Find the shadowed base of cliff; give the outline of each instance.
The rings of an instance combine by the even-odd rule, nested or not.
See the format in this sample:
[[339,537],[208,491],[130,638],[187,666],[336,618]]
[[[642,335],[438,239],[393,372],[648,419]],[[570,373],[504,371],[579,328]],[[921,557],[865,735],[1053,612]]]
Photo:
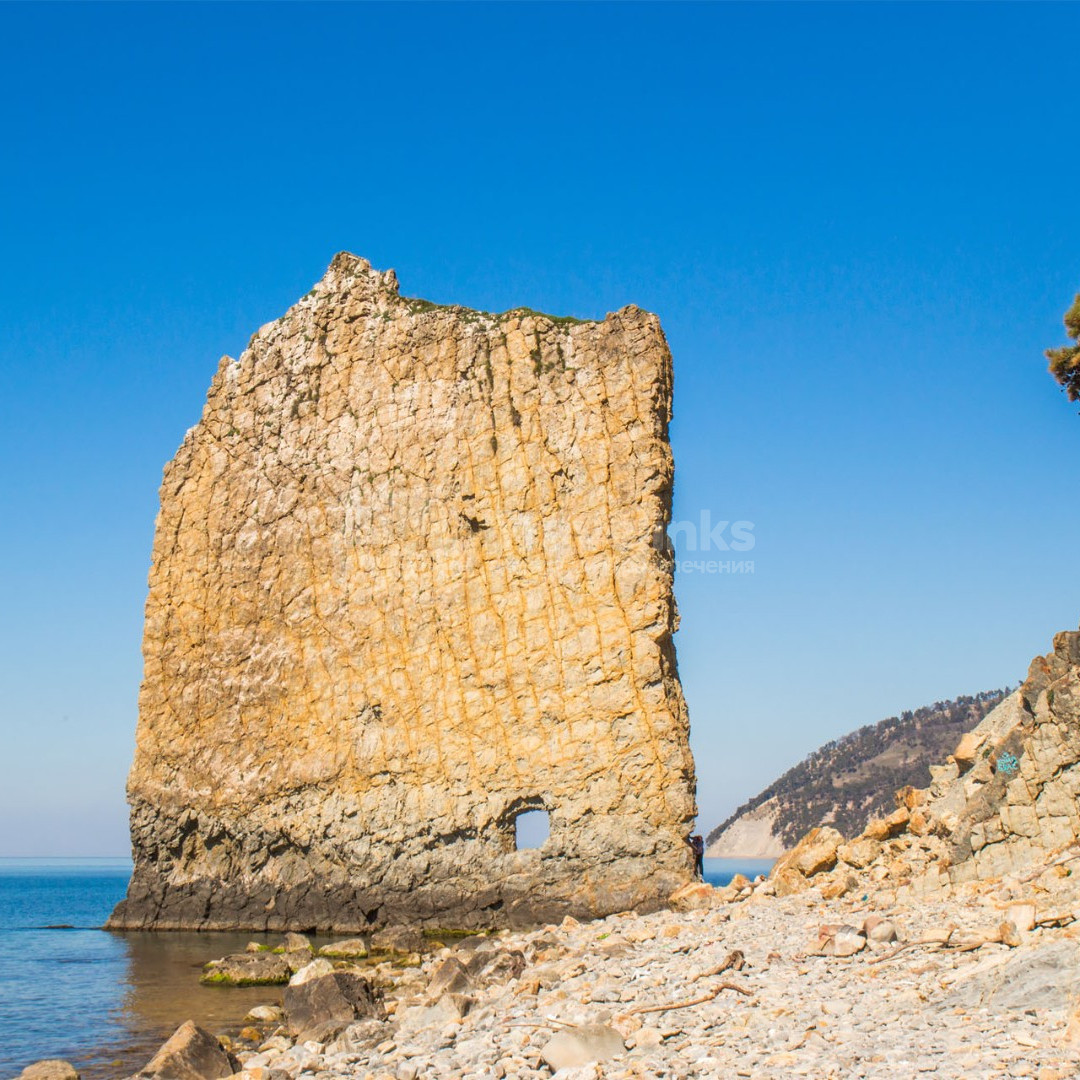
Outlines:
[[568,867],[544,880],[532,874],[498,880],[461,879],[438,881],[399,891],[312,879],[281,887],[256,880],[248,883],[207,879],[172,882],[149,869],[136,868],[125,899],[118,904],[106,926],[113,930],[224,930],[362,933],[384,925],[403,924],[425,928],[469,930],[528,927],[561,921],[567,915],[587,920],[623,911],[647,913],[662,909],[671,893],[691,880],[691,875],[638,860],[625,860],[602,867]]

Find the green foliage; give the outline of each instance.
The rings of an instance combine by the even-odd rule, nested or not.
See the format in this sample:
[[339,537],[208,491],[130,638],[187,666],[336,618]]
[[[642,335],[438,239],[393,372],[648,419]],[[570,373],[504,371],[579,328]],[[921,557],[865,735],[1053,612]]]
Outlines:
[[555,316],[526,307],[518,307],[507,311],[498,316],[501,320],[513,316],[523,317],[525,316],[548,321],[556,325],[581,325],[588,321],[571,316]]
[[1077,294],[1072,305],[1065,314],[1064,319],[1067,334],[1076,344],[1046,350],[1045,356],[1050,360],[1049,370],[1064,390],[1069,400],[1073,402],[1080,400],[1080,294]]
[[424,299],[416,298],[409,298],[405,301],[410,314],[416,314],[445,309],[448,305],[440,305]]

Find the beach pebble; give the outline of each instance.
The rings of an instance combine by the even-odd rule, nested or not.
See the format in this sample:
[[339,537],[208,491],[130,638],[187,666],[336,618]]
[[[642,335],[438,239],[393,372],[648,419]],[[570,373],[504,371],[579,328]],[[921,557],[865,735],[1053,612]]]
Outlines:
[[79,1074],[73,1065],[65,1060],[57,1059],[46,1059],[28,1066],[19,1075],[18,1080],[79,1080]]
[[279,1006],[273,1005],[258,1005],[249,1010],[249,1011],[243,1019],[248,1022],[261,1023],[274,1023],[279,1022],[284,1019],[284,1011]]

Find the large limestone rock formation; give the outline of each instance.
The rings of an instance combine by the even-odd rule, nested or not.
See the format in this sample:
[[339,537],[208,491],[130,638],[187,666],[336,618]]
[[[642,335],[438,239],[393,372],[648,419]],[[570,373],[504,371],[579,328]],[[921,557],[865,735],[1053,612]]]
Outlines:
[[826,889],[844,889],[855,871],[912,893],[929,892],[975,880],[987,880],[1042,864],[1080,842],[1080,631],[1058,633],[1051,654],[1033,659],[1025,682],[964,736],[945,763],[931,768],[932,781],[927,789],[904,788],[896,794],[897,809],[886,818],[872,821],[861,836],[848,843],[834,830],[813,830],[772,869],[779,892],[797,891],[808,886],[809,879],[826,872],[830,879],[818,881]]
[[[657,317],[630,306],[597,323],[553,318],[522,309],[499,316],[402,298],[394,274],[342,253],[312,292],[256,334],[238,360],[222,359],[201,418],[164,472],[147,603],[137,748],[129,783],[135,873],[113,927],[362,929],[388,920],[468,927],[654,906],[691,876],[686,836],[695,812],[686,710],[675,667],[672,564],[657,539],[669,520],[673,467],[667,436],[672,386],[671,359]],[[533,807],[550,812],[551,837],[540,850],[515,850],[515,817]]]

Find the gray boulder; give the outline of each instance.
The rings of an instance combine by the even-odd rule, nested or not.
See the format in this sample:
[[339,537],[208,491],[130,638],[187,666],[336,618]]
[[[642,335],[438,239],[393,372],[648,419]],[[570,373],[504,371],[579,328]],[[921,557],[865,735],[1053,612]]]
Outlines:
[[[253,986],[258,985],[278,985],[287,983],[292,973],[297,970],[286,955],[269,953],[239,953],[207,963],[200,981],[205,985]],[[304,962],[310,962],[310,954],[304,954]]]
[[618,1032],[606,1025],[596,1024],[563,1030],[554,1035],[543,1048],[541,1055],[546,1064],[555,1072],[561,1069],[582,1067],[591,1063],[605,1061],[621,1056],[625,1053],[625,1044]]
[[466,969],[469,975],[474,981],[488,984],[508,982],[519,977],[527,965],[523,952],[501,949],[480,949],[469,959]]
[[368,949],[363,939],[354,938],[330,943],[322,947],[318,952],[318,956],[334,959],[362,959],[368,957]]
[[355,1022],[343,1030],[334,1041],[327,1046],[327,1052],[331,1054],[358,1054],[374,1048],[387,1037],[386,1020],[368,1019]]
[[449,957],[438,965],[433,972],[429,981],[427,989],[428,1000],[435,1002],[445,993],[460,994],[469,994],[473,989],[473,981],[464,965],[457,958]]
[[300,1043],[310,1040],[327,1042],[358,1020],[368,1018],[382,1019],[385,1014],[382,1003],[382,991],[374,987],[365,979],[350,972],[337,971],[285,988],[284,1003],[289,1033]]
[[291,973],[296,973],[312,962],[312,952],[308,951],[292,951],[283,953],[283,958]]
[[335,968],[329,959],[323,958],[316,958],[294,973],[289,981],[289,985],[296,986],[332,973]]
[[406,954],[421,951],[426,943],[424,936],[420,930],[411,926],[390,926],[376,932],[371,938],[371,949],[375,952],[399,953]]
[[162,1046],[147,1065],[135,1075],[142,1080],[220,1080],[241,1070],[237,1059],[222,1046],[218,1039],[189,1019]]
[[966,1008],[1017,1009],[1064,1009],[1069,1006],[1071,998],[1080,993],[1080,950],[1074,940],[1049,943],[1018,954],[1011,954],[999,961],[995,957],[989,962],[981,962],[971,973],[956,984],[947,1000]]

